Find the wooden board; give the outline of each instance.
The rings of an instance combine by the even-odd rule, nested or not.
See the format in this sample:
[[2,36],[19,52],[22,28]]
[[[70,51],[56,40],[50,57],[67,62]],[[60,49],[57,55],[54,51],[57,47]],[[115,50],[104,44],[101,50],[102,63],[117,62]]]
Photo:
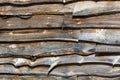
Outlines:
[[16,75],[18,76],[14,75],[1,75],[0,78],[2,80],[8,80],[13,79],[17,80],[17,79],[21,80],[25,79],[23,80],[46,80],[47,79],[54,80],[58,79],[56,80],[62,80],[60,79],[65,80],[69,80],[67,79],[72,80],[74,80],[79,79],[79,80],[83,79],[84,80],[88,80],[92,79],[96,80],[100,79],[98,80],[119,80],[119,77],[113,78],[108,78],[93,76],[83,76],[85,77],[77,76],[67,78],[63,78],[54,76],[48,76],[50,77],[36,75],[35,77],[35,75],[29,76],[22,76]]
[[18,15],[32,15],[37,14],[35,15],[40,14],[38,15],[43,14],[63,14],[63,12],[61,12],[63,8],[63,4],[42,4],[40,5],[23,6],[20,6],[22,7],[16,6],[6,5],[4,6],[0,6],[0,15],[13,15],[11,16]]
[[68,28],[69,26],[69,28],[82,29],[82,28],[87,29],[85,28],[94,29],[98,29],[96,28],[101,29],[115,29],[119,28],[119,18],[120,14],[118,13],[119,14],[114,14],[104,15],[98,16],[84,17],[73,17],[70,15],[65,15],[64,20],[64,26],[63,24],[64,28]]
[[28,42],[43,41],[70,41],[77,42],[81,41],[88,42],[100,43],[105,44],[109,44],[120,45],[120,41],[119,40],[120,36],[119,33],[120,35],[120,30],[118,29],[88,29],[72,30],[58,30],[60,29],[52,30],[38,30],[34,29],[36,30],[22,30],[6,31],[1,31],[0,34],[1,34],[0,38],[0,42]]
[[61,28],[62,30],[62,26],[64,17],[63,15],[38,15],[34,16],[25,16],[11,17],[9,19],[9,17],[5,19],[0,18],[0,23],[1,21],[0,28],[1,29],[36,29],[49,28],[47,29],[54,28]]
[[[98,2],[90,1],[84,1],[76,3],[74,8],[73,15],[76,16],[90,16],[95,15],[108,14],[120,12],[120,4],[119,6],[120,2],[120,1],[102,1]],[[87,6],[90,5],[92,6]]]

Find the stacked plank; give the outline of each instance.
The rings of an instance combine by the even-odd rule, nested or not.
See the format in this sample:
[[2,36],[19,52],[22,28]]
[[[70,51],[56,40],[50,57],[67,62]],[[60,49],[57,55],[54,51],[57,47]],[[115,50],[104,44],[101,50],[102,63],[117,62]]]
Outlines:
[[58,80],[120,80],[120,54],[119,56],[120,50],[120,5],[120,1],[95,1],[65,0],[0,0],[0,80]]

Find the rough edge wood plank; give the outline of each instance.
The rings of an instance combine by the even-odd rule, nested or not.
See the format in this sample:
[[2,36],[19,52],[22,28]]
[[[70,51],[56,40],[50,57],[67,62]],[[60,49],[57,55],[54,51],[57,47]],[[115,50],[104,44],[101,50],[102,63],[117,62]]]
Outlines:
[[0,23],[1,21],[0,28],[1,29],[40,29],[44,28],[45,30],[45,28],[49,29],[56,28],[61,28],[62,30],[63,18],[64,20],[64,15],[37,15],[33,16],[25,16],[11,17],[10,18],[6,16],[7,17],[3,16],[4,19],[0,18]]

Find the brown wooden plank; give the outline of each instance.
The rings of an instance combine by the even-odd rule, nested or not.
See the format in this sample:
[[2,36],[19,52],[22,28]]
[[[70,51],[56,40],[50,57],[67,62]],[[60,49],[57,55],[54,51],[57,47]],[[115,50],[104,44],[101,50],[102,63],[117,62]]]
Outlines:
[[[10,4],[14,4],[21,5],[28,4],[41,3],[67,3],[71,2],[84,1],[84,0],[33,0],[35,1],[31,0],[0,0],[0,3],[3,4],[9,3]],[[90,0],[93,1],[104,1],[102,0]],[[105,0],[108,1],[115,1],[113,0]],[[89,0],[86,0],[87,1]]]
[[41,28],[62,28],[60,29],[67,28],[80,28],[78,29],[87,28],[101,28],[99,29],[107,28],[105,29],[114,28],[120,28],[119,25],[119,18],[120,14],[113,14],[109,15],[97,16],[85,18],[75,17],[74,18],[70,15],[65,14],[67,15],[63,16],[65,15],[43,15],[27,16],[21,16],[8,18],[6,17],[8,19],[4,19],[0,18],[1,23],[0,25],[0,29],[26,29]]
[[0,41],[3,42],[15,42],[13,41],[17,42],[21,42],[32,41],[47,41],[51,40],[66,41],[73,41],[78,42],[77,36],[78,38],[77,34],[78,36],[80,32],[80,30],[74,30],[76,31],[70,30],[61,30],[55,29],[57,30],[53,29],[55,30],[40,30],[34,29],[36,30],[20,30],[6,31],[1,31],[0,34],[1,34],[0,38],[1,36]]
[[119,22],[120,24],[119,19],[120,14],[114,14],[108,15],[94,16],[85,18],[79,17],[72,17],[71,15],[67,15],[67,13],[64,18],[64,25],[63,25],[66,29],[66,27],[75,28],[101,28],[101,29],[105,28],[103,29],[108,28],[106,29],[113,28],[119,28]]
[[62,15],[37,15],[33,16],[19,16],[19,18],[17,17],[13,17],[5,19],[0,18],[0,23],[1,21],[0,28],[1,29],[29,29],[38,28],[36,29],[40,28],[38,29],[43,28],[61,28],[62,29],[63,20],[64,16]]
[[82,55],[86,55],[94,53],[90,51],[90,50],[94,49],[96,45],[91,43],[80,43],[64,42],[37,42],[35,43],[29,43],[13,44],[0,44],[0,57],[13,57],[11,56],[18,57],[24,57],[29,58],[36,57],[34,58],[40,57],[51,56],[66,55],[77,54]]
[[60,77],[54,76],[50,76],[38,75],[34,76],[36,75],[27,76],[23,76],[15,75],[0,75],[0,79],[3,80],[9,80],[13,79],[16,80],[48,80],[46,79],[55,80],[65,80],[70,79],[71,80],[71,79],[75,80],[77,78],[72,77],[74,78],[69,77],[69,78]]
[[0,3],[5,4],[5,3],[18,4],[27,4],[40,3],[45,3],[48,2],[46,3],[51,2],[49,3],[58,2],[63,2],[63,0],[0,0]]
[[1,23],[0,25],[0,29],[29,29],[38,28],[36,29],[40,28],[38,29],[43,28],[58,28],[62,29],[65,28],[63,29],[69,28],[67,29],[72,28],[80,29],[85,28],[98,28],[102,29],[105,28],[107,29],[112,28],[116,28],[116,29],[120,28],[119,25],[119,18],[120,14],[102,15],[104,16],[95,16],[86,18],[74,17],[74,18],[70,15],[65,14],[67,15],[63,16],[65,15],[43,15],[27,16],[23,16],[13,17],[5,19],[0,18]]
[[[102,1],[98,2],[92,1],[78,1],[80,2],[76,2],[68,4],[60,4],[62,3],[57,4],[53,3],[54,4],[40,4],[39,6],[39,4],[27,6],[23,6],[19,7],[17,6],[5,5],[0,7],[0,15],[31,15],[40,14],[38,15],[43,14],[60,14],[69,13],[73,13],[73,16],[90,16],[94,15],[109,14],[116,13],[120,12],[120,7],[119,5],[120,1]],[[93,5],[89,7],[88,5],[90,4]],[[28,2],[23,1],[26,3]]]
[[40,14],[38,15],[43,14],[63,14],[62,10],[63,8],[63,4],[42,4],[40,5],[25,6],[20,6],[22,7],[16,6],[7,5],[3,6],[0,6],[0,15],[33,15],[37,14],[35,15]]
[[119,36],[120,32],[119,29],[89,29],[73,30],[59,30],[55,29],[57,30],[53,29],[55,30],[22,30],[6,31],[1,31],[0,34],[1,34],[0,37],[0,42],[28,42],[26,41],[30,42],[33,41],[31,42],[36,41],[71,41],[75,42],[84,41],[97,43],[110,44],[118,45],[120,44],[119,37],[120,39],[120,34]]

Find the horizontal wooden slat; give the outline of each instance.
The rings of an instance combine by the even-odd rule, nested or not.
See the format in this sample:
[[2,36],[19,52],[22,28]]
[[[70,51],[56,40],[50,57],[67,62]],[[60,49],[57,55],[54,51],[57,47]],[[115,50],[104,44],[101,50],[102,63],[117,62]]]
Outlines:
[[40,76],[42,75],[38,76],[22,76],[16,75],[18,76],[14,75],[10,76],[12,75],[1,75],[0,80],[12,80],[10,79],[19,80],[17,79],[21,80],[25,79],[23,80],[43,80],[50,79],[55,80],[53,79],[61,80],[65,80],[69,79],[70,80],[74,80],[79,79],[79,80],[83,79],[86,80],[91,79],[98,80],[96,79],[103,80],[119,80],[119,77],[111,78],[106,78],[93,76],[89,76],[77,77],[68,77],[70,78],[63,77],[49,76],[50,77],[46,76]]
[[113,28],[111,29],[115,28],[113,29],[118,28],[119,28],[119,24],[120,26],[119,22],[120,16],[119,18],[120,14],[119,13],[117,14],[103,15],[99,16],[85,17],[87,18],[82,17],[84,18],[80,17],[73,17],[70,15],[65,15],[64,20],[64,25],[63,25],[66,29],[66,27],[75,28],[99,28],[103,29],[108,28],[106,29]]
[[[16,6],[12,6],[8,5],[2,6],[0,7],[1,15],[2,18],[8,18],[6,19],[0,19],[1,22],[0,29],[20,29],[43,28],[70,28],[68,27],[73,28],[119,28],[119,16],[120,14],[116,12],[117,10],[119,13],[119,1],[102,1],[98,2],[90,1],[78,1],[80,2],[75,2],[63,5],[64,4],[43,4],[39,5],[23,6],[20,7]],[[75,6],[83,6],[76,9],[78,10],[78,14],[77,17],[75,17],[73,11],[75,11]],[[90,3],[94,4],[93,8],[91,8],[86,6]],[[108,14],[110,15],[102,15],[104,12]],[[95,7],[96,5],[95,10],[100,10],[98,11],[93,11],[94,9],[94,5]],[[96,12],[94,13],[96,15],[92,16],[90,16],[94,14],[92,13],[90,12]],[[103,9],[107,9],[110,11],[106,12],[106,11],[108,11]],[[84,12],[87,14],[81,15]],[[99,12],[102,10],[103,10],[103,12]],[[83,16],[86,16],[84,19]],[[70,13],[69,15],[66,13]],[[16,18],[16,16],[18,17],[20,18]],[[22,16],[20,15],[24,15],[25,16]],[[116,11],[114,12],[115,9]],[[53,15],[56,14],[58,15]],[[99,3],[99,7],[98,5]],[[7,16],[8,15],[10,16]],[[97,16],[98,15],[100,16]],[[14,17],[11,17],[12,16]]]
[[[119,18],[120,14],[102,15],[104,16],[96,16],[85,18],[77,17],[73,17],[70,15],[65,14],[67,15],[63,16],[65,15],[42,15],[28,16],[24,16],[12,17],[8,18],[4,16],[3,17],[3,18],[1,18],[0,19],[1,24],[0,25],[0,29],[47,29],[45,28],[50,29],[54,28],[65,29],[81,29],[85,28],[86,30],[86,28],[90,29],[91,28],[106,29],[110,29],[111,27],[111,29],[115,28],[113,29],[118,29],[120,28],[119,25],[119,21],[120,23]],[[6,18],[7,19],[2,19],[4,18]]]
[[64,55],[71,54],[76,54],[87,55],[93,53],[90,50],[94,49],[96,45],[91,43],[80,43],[64,42],[37,42],[35,43],[30,43],[14,44],[0,44],[0,57],[13,57],[11,56],[17,57],[21,57],[32,58],[32,56],[38,58],[36,57],[52,56]]
[[21,57],[32,59],[33,57],[33,60],[38,58],[40,57],[53,56],[68,55],[78,54],[79,55],[86,55],[104,53],[104,55],[108,55],[113,54],[114,56],[117,52],[118,55],[120,52],[120,46],[105,45],[101,45],[93,43],[82,43],[66,42],[36,42],[34,43],[22,43],[18,44],[12,43],[13,44],[5,43],[6,44],[1,43],[0,46],[0,56],[1,58],[6,57],[17,57],[21,58]]
[[119,28],[118,30],[112,29],[84,29],[82,30],[81,31],[79,36],[79,40],[88,41],[101,43],[110,44],[114,44],[119,45],[119,36],[120,38],[119,32]]
[[[7,64],[12,65],[16,67],[28,66],[29,67],[45,66],[52,66],[52,67],[51,69],[57,66],[64,65],[76,64],[80,65],[91,64],[96,64],[103,65],[107,64],[112,66],[116,65],[120,65],[120,60],[119,62],[120,56],[101,56],[103,57],[99,56],[101,57],[97,56],[87,56],[87,57],[76,55],[67,55],[69,56],[65,56],[51,57],[46,57],[37,59],[33,61],[29,59],[21,58],[11,58],[13,57],[7,58],[0,58],[0,65],[5,65]],[[56,65],[53,64],[57,63],[56,64]]]
[[[113,53],[113,55],[116,55],[114,53],[118,53],[119,55],[120,47],[120,46],[116,46],[104,45],[97,45],[95,51],[98,53],[104,53],[105,56],[107,54],[109,55],[109,53]],[[106,53],[106,54],[105,54],[105,53]]]
[[27,4],[40,3],[51,2],[49,3],[56,2],[63,2],[63,0],[0,0],[0,3],[5,4],[5,3],[18,4]]
[[69,80],[67,79],[72,80],[76,80],[76,79],[80,80],[84,79],[82,80],[92,80],[90,79],[99,80],[97,79],[102,80],[119,80],[119,77],[111,78],[100,77],[94,76],[80,76],[76,77],[78,76],[68,77],[67,78],[65,77],[49,76],[39,75],[34,76],[36,75],[29,76],[25,76],[15,75],[0,75],[0,79],[3,80],[8,80],[13,79],[18,80],[16,79],[23,80],[21,79],[28,80],[44,80],[48,79],[52,80],[56,79],[54,80]]
[[62,29],[64,16],[62,15],[37,15],[35,16],[19,16],[19,18],[17,17],[13,17],[5,19],[0,18],[0,23],[1,21],[0,28],[1,29],[29,29],[40,28],[38,29],[43,28],[61,28]]
[[120,32],[119,29],[88,29],[72,30],[59,30],[55,29],[57,30],[22,30],[6,31],[1,31],[0,34],[1,34],[0,38],[0,42],[24,42],[29,41],[27,42],[36,41],[71,41],[75,42],[84,41],[99,43],[108,44],[112,44],[119,45],[120,43],[119,44],[120,40],[119,42],[120,34],[119,36]]
[[[56,67],[50,74],[51,75],[63,77],[68,77],[77,76],[81,76],[85,75],[83,76],[88,76],[89,74],[89,76],[93,75],[94,76],[109,77],[116,77],[120,75],[119,67],[115,66],[114,67],[114,68],[108,65],[104,65],[92,64],[94,65],[90,64],[92,65],[83,65],[85,66],[77,65],[69,65]],[[23,76],[28,75],[45,75],[47,76],[48,71],[48,67],[39,67],[33,68],[25,67],[15,68],[14,66],[10,65],[0,65],[0,74],[5,74],[20,75],[25,75]]]
[[25,76],[13,75],[0,75],[0,80],[8,80],[12,79],[17,80],[44,80],[48,79],[52,80],[56,79],[54,80],[65,80],[70,79],[74,80],[78,78],[73,77],[67,78],[63,77],[51,76],[38,75],[34,76],[36,75],[29,76]]
[[[0,4],[6,4],[7,3],[21,5],[28,4],[41,3],[65,3],[74,2],[81,1],[79,0],[33,0],[35,1],[31,0],[0,0]],[[107,1],[115,1],[113,0],[104,0]],[[102,0],[96,0],[99,1],[104,1]],[[92,1],[97,1],[95,0],[90,0]],[[87,1],[89,1],[89,0],[85,0]],[[84,0],[80,0],[83,1],[84,1]]]
[[58,40],[63,41],[73,41],[78,42],[77,36],[78,38],[77,34],[78,36],[80,32],[80,30],[74,30],[76,31],[70,30],[40,30],[34,29],[36,30],[21,30],[7,31],[1,31],[0,35],[1,34],[0,38],[1,36],[0,41],[3,42],[12,42],[10,41],[15,42],[13,41],[17,42],[32,41],[43,41],[46,40],[44,41],[49,40],[56,40],[60,41]]
[[[81,17],[86,16],[100,15],[105,14],[111,14],[120,12],[120,5],[119,7],[120,1],[97,1],[99,2],[91,1],[77,1],[77,2],[66,4],[60,4],[62,3],[54,4],[56,3],[50,4],[37,4],[25,6],[26,5],[22,6],[19,6],[15,5],[17,6],[12,5],[14,6],[8,5],[1,5],[0,8],[0,15],[36,15],[40,14],[38,15],[45,14],[59,14],[72,13],[73,16],[83,16]],[[88,6],[88,5],[92,5],[93,6]],[[23,4],[24,2],[26,3],[28,2],[25,2],[24,0]]]
[[[90,1],[84,1],[76,3],[74,8],[73,15],[76,16],[89,16],[94,15],[105,14],[108,13],[106,14],[111,13],[120,12],[120,4],[119,6],[120,2],[120,1],[102,1],[98,2]],[[87,6],[90,5],[92,6]]]
[[[90,76],[86,77],[78,77],[79,80],[83,79],[84,80],[88,80],[92,79],[97,80],[119,80],[119,77],[112,78],[108,78],[98,77],[93,76]],[[74,79],[74,78],[73,77],[73,79]]]
[[39,5],[25,6],[20,6],[22,7],[16,6],[12,6],[8,5],[4,6],[0,6],[0,15],[33,15],[37,14],[35,15],[40,14],[63,14],[62,10],[64,9],[63,6],[64,8],[63,4],[41,4],[43,5]]

